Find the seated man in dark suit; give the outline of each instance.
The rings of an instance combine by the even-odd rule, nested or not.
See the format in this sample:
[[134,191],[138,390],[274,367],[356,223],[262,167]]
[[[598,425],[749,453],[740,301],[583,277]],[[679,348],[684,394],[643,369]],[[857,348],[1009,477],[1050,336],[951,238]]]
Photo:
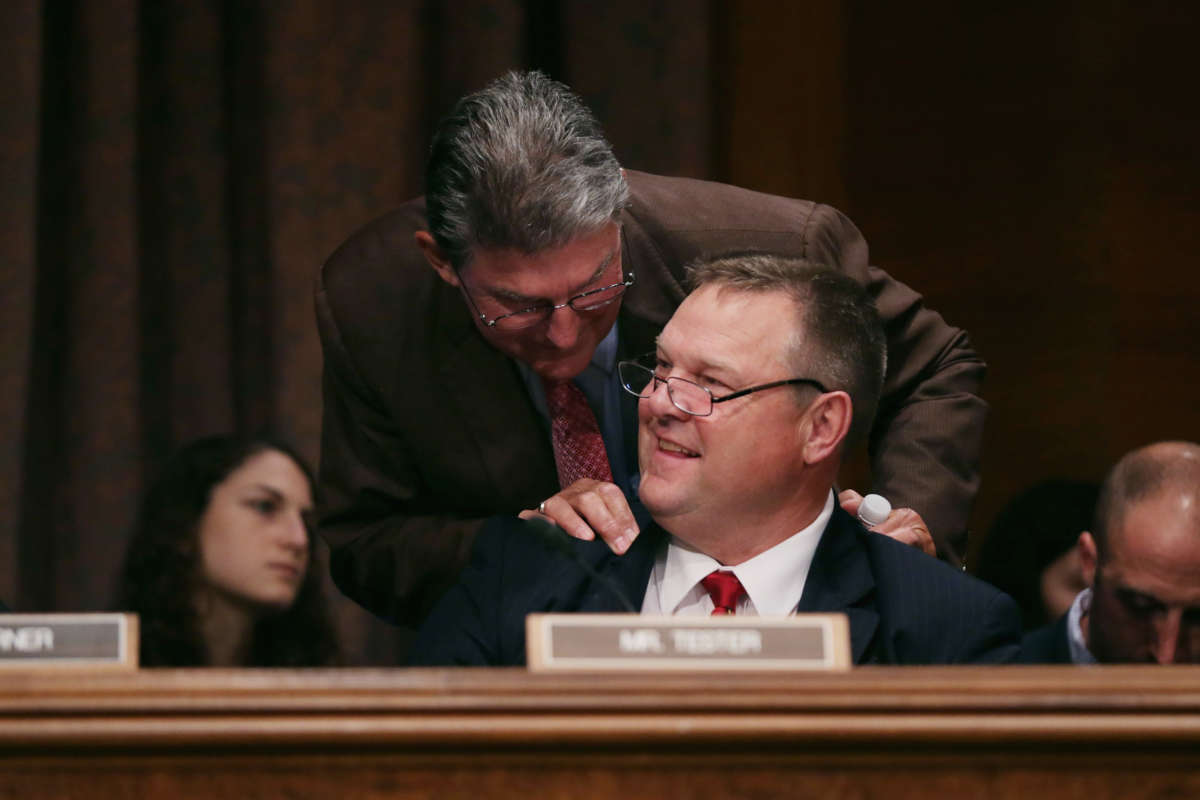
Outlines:
[[1093,531],[1080,534],[1078,546],[1087,588],[1080,592],[1068,612],[1055,623],[1028,634],[1022,643],[1022,660],[1034,663],[1200,663],[1200,446],[1185,442],[1162,442],[1141,448],[1124,456],[1107,476],[1101,488]]
[[[844,612],[849,616],[854,662],[935,663],[1007,660],[1016,656],[1020,625],[1015,604],[1007,596],[911,547],[865,529],[835,503],[833,486],[846,444],[869,430],[885,372],[885,335],[867,291],[838,272],[775,256],[740,255],[703,263],[691,268],[692,291],[659,336],[655,355],[619,365],[624,386],[639,399],[639,497],[655,520],[620,557],[599,540],[568,539],[564,545],[592,567],[591,574],[564,553],[551,551],[528,529],[536,523],[497,517],[482,530],[469,567],[432,613],[413,644],[413,661],[425,664],[519,664],[525,660],[525,615],[535,612],[614,611],[628,605],[650,614]],[[592,482],[592,491],[565,490],[541,505],[541,514],[557,521],[599,523],[622,496],[611,483]]]

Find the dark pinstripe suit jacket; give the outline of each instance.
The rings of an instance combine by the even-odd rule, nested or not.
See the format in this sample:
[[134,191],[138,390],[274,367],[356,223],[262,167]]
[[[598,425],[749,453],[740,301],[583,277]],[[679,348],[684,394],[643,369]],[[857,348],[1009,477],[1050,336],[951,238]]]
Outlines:
[[1024,663],[1043,664],[1072,664],[1067,627],[1068,615],[1064,614],[1054,623],[1048,624],[1026,634],[1022,640],[1020,661]]
[[[927,664],[1012,661],[1017,657],[1021,631],[1017,606],[1007,595],[908,546],[864,529],[838,507],[816,550],[798,609],[802,612],[844,612],[849,616],[854,663]],[[615,612],[623,610],[612,588],[589,576],[566,555],[551,550],[518,518],[500,517],[490,520],[478,538],[470,564],[421,629],[411,651],[412,663],[427,665],[513,665],[525,662],[525,616],[537,612]],[[618,584],[636,608],[643,598],[656,555],[668,534],[656,526],[648,527],[624,556],[615,556],[603,542],[570,541],[578,556]]]

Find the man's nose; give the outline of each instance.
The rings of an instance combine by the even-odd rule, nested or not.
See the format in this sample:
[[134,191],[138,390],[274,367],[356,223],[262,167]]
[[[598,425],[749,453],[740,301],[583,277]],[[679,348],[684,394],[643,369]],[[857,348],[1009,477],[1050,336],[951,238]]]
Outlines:
[[670,397],[669,383],[665,380],[652,379],[649,386],[650,396],[642,401],[648,404],[648,409],[654,418],[666,418],[671,417],[681,419],[690,416],[674,405]]
[[1180,646],[1180,635],[1182,628],[1182,621],[1183,609],[1179,608],[1167,609],[1156,629],[1156,640],[1154,650],[1155,661],[1159,664],[1176,664]]
[[568,349],[574,346],[578,340],[581,322],[576,312],[568,306],[564,306],[553,311],[547,321],[547,337],[556,348],[563,349]]

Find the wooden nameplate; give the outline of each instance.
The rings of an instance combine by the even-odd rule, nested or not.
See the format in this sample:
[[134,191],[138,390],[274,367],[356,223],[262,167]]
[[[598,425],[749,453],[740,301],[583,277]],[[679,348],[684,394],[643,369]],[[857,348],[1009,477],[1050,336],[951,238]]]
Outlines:
[[645,616],[634,614],[567,614],[532,614],[526,618],[527,660],[530,671],[604,671],[623,670],[646,671],[664,670],[681,671],[736,670],[759,671],[810,670],[846,670],[851,666],[848,618],[842,613],[801,614],[785,617],[729,616],[699,617]]
[[136,669],[138,665],[138,617],[133,614],[109,613],[47,613],[43,614],[0,614],[0,670],[15,669]]

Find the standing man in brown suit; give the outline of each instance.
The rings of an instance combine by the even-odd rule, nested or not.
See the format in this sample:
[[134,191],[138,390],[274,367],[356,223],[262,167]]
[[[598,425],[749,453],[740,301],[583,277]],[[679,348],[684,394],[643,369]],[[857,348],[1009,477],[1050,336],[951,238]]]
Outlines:
[[[902,508],[878,529],[957,563],[965,545],[966,519],[977,485],[977,457],[986,405],[976,396],[985,368],[962,331],[950,327],[911,290],[867,263],[867,245],[851,221],[831,207],[719,185],[621,170],[593,115],[568,88],[536,73],[510,73],[458,104],[436,131],[426,172],[426,194],[354,233],[323,265],[316,291],[317,316],[325,355],[321,531],[332,547],[331,571],[340,588],[370,610],[404,624],[416,626],[465,563],[484,517],[534,508],[579,477],[578,463],[595,464],[596,449],[570,450],[578,442],[594,442],[605,477],[622,490],[591,523],[616,552],[625,551],[638,531],[637,483],[636,405],[620,388],[615,361],[653,351],[655,338],[683,298],[683,267],[699,257],[758,250],[835,267],[867,286],[886,325],[889,367],[878,417],[870,436],[874,488]],[[848,492],[843,506],[853,511],[858,497]],[[559,389],[577,399],[563,408]]]

